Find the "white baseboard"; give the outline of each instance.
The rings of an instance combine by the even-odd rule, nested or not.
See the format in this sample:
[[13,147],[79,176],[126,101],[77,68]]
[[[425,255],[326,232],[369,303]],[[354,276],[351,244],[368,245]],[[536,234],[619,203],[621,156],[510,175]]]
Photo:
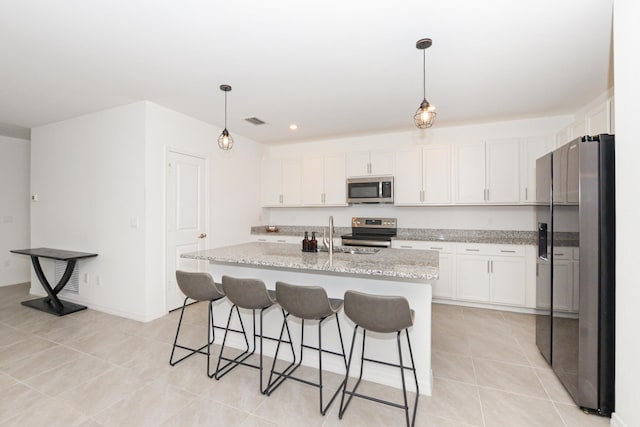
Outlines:
[[614,412],[612,415],[611,421],[610,425],[613,427],[628,427],[626,423]]
[[514,312],[519,313],[532,314],[536,314],[536,308],[521,307],[502,305],[483,303],[470,302],[464,301],[440,298],[434,297],[432,301],[433,303],[451,305],[467,307],[488,309],[495,310]]

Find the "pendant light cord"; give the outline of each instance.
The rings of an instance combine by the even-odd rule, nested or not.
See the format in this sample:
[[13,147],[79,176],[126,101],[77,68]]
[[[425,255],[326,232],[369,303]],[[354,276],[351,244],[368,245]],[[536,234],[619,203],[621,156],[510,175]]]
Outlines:
[[226,131],[227,125],[227,91],[225,91],[225,123],[224,128]]
[[426,53],[426,49],[422,49],[423,51],[423,97],[426,101]]

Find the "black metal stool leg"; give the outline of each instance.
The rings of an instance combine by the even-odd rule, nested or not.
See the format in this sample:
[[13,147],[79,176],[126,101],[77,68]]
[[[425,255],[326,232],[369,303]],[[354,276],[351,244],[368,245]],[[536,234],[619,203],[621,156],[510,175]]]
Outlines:
[[397,331],[397,340],[399,363],[401,377],[404,405],[404,409],[407,427],[410,427],[409,413],[408,410],[407,394],[405,380],[403,361],[400,338],[401,331]]
[[420,393],[419,391],[419,387],[415,365],[412,350],[408,329],[405,329],[406,336],[408,345],[411,363],[413,374],[415,382],[416,391],[416,395],[413,414],[412,421],[411,425],[414,427],[417,413],[418,401]]
[[[214,377],[218,380],[236,367],[253,354],[254,354],[256,349],[255,344],[255,335],[253,343],[254,343],[253,349],[250,349],[248,340],[246,335],[246,331],[240,314],[239,309],[236,305],[233,305],[230,311],[225,332],[216,367],[216,371],[214,373]],[[229,359],[223,356],[224,349],[229,331],[234,332],[242,333],[245,339],[246,349],[239,355],[232,359]],[[238,316],[240,322],[241,330],[239,331],[230,329],[229,327],[234,308]],[[221,360],[225,360],[227,363],[220,367]],[[255,325],[255,318],[254,320],[254,327]]]
[[[339,419],[342,419],[344,413],[353,396],[353,395],[347,392],[347,384],[350,370],[351,366],[352,358],[355,346],[355,341],[358,327],[359,326],[355,325],[353,334],[352,338],[351,347],[347,364],[345,378],[342,385],[342,393],[340,405],[339,415]],[[344,402],[345,394],[350,394],[346,402]]]

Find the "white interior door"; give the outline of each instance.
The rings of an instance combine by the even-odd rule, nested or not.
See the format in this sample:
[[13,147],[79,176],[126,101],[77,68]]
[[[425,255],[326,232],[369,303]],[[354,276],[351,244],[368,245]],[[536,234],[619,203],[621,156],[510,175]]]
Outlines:
[[166,177],[167,181],[166,208],[166,268],[166,307],[168,311],[182,306],[185,296],[178,288],[175,276],[175,270],[196,271],[206,271],[206,266],[204,261],[191,260],[180,258],[181,254],[205,249],[208,226],[206,214],[206,190],[207,164],[206,159],[172,151],[167,151],[167,158]]

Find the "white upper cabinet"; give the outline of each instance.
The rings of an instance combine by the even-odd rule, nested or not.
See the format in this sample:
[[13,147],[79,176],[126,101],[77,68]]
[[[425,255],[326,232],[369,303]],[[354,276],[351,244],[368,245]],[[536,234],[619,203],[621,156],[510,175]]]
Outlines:
[[454,150],[455,190],[455,202],[462,204],[480,204],[486,202],[486,194],[485,177],[486,173],[485,152],[485,143],[475,143],[473,144],[462,144],[456,145]]
[[584,136],[589,134],[589,130],[587,129],[587,125],[586,118],[582,118],[580,121],[576,122],[569,126],[570,140]]
[[262,160],[261,182],[262,206],[269,207],[300,206],[302,203],[302,189],[301,182],[302,164],[301,160],[297,158],[289,159],[272,159],[266,158]]
[[394,204],[399,205],[451,204],[451,166],[450,145],[430,145],[419,148],[397,151],[395,158],[395,183]]
[[305,206],[346,206],[346,175],[345,154],[343,153],[329,155],[323,156],[322,155],[305,157],[302,170],[302,204]]
[[394,151],[388,150],[380,151],[353,152],[347,153],[346,168],[348,177],[353,177],[375,175],[393,175],[394,171]]
[[588,135],[606,134],[613,133],[611,128],[612,116],[611,106],[612,104],[612,99],[609,99],[597,106],[586,114],[586,119],[589,130]]
[[490,140],[485,143],[463,144],[457,145],[455,151],[455,202],[461,204],[517,204],[520,200],[519,176],[520,172],[520,159],[519,142],[517,138]]
[[487,203],[518,203],[520,200],[520,181],[519,177],[520,171],[519,139],[513,138],[509,139],[495,140],[486,142],[486,199]]
[[550,137],[542,136],[536,137],[523,138],[520,143],[521,153],[521,170],[520,174],[521,178],[520,199],[523,203],[534,203],[536,199],[536,160],[554,149],[554,140]]

